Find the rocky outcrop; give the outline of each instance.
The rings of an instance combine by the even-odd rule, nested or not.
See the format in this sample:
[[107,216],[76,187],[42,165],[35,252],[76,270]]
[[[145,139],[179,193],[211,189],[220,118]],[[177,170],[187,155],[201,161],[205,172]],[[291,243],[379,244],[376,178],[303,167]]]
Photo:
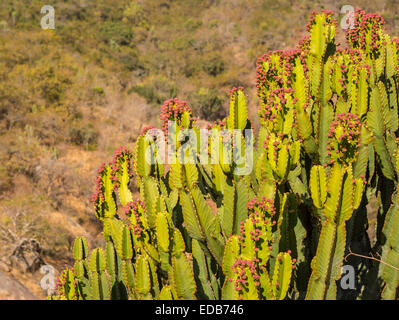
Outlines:
[[41,256],[42,250],[40,244],[36,240],[32,239],[23,239],[16,245],[10,257],[10,262],[11,266],[17,268],[23,272],[28,272],[33,273],[39,269],[44,263],[44,262]]

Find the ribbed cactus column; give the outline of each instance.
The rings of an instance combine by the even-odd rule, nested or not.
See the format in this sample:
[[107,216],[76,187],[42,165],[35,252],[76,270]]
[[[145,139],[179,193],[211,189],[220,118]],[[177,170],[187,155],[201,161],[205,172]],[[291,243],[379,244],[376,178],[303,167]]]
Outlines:
[[[381,295],[381,299],[392,300],[397,299],[397,291],[399,287],[399,267],[398,269],[399,253],[399,199],[397,185],[396,189],[392,197],[392,204],[386,215],[383,227],[381,231],[383,238],[380,242],[381,246],[381,259],[384,263],[379,264],[378,276],[383,279],[385,285],[382,290]],[[396,149],[396,159],[395,163],[396,173],[399,174],[399,160],[398,143]],[[379,289],[374,286],[375,290]]]
[[227,243],[223,260],[223,270],[226,276],[225,283],[223,287],[223,298],[228,299],[232,299],[257,300],[261,299],[274,300],[276,299],[281,300],[285,298],[289,287],[293,266],[293,262],[289,253],[278,253],[274,262],[274,269],[271,265],[270,257],[272,256],[274,238],[273,233],[276,223],[276,212],[272,200],[263,198],[261,199],[254,198],[248,203],[249,217],[245,221],[241,223],[241,231],[239,236],[231,236]]
[[[306,299],[335,299],[337,294],[336,281],[340,279],[346,244],[346,222],[351,218],[354,211],[359,207],[363,192],[363,179],[354,179],[352,165],[358,153],[360,138],[360,122],[357,116],[349,114],[338,114],[331,125],[329,133],[328,153],[332,167],[318,165],[312,167],[309,183],[314,206],[318,209],[317,213],[320,217],[322,225],[316,255],[312,261],[312,273],[309,281]],[[327,169],[329,172],[327,180]]]

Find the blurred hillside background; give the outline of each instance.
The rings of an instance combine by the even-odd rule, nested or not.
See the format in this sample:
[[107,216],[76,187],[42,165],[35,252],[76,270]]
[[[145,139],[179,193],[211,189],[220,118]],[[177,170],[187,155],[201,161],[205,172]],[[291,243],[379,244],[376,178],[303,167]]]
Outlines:
[[[113,150],[122,145],[132,148],[138,134],[145,125],[159,126],[159,107],[165,99],[176,97],[187,100],[199,119],[210,121],[223,117],[228,103],[227,90],[234,86],[244,86],[249,97],[249,107],[253,120],[256,115],[255,66],[257,58],[268,50],[293,48],[305,32],[305,25],[312,10],[330,9],[338,14],[342,6],[347,4],[380,14],[385,18],[390,34],[398,36],[399,0],[362,1],[252,0],[73,0],[66,1],[0,0],[0,279],[0,298],[44,297],[45,293],[40,287],[40,265],[47,262],[60,271],[65,263],[71,263],[71,247],[76,236],[85,235],[92,245],[100,245],[99,226],[90,204],[90,195],[93,191],[97,168],[104,162],[111,160]],[[42,5],[52,5],[55,9],[55,30],[42,30],[40,25]],[[343,30],[338,37],[344,43]]]

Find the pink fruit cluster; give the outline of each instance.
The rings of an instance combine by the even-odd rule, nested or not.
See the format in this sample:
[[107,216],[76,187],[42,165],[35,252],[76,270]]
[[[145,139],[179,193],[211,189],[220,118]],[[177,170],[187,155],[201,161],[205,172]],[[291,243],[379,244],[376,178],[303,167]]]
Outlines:
[[[262,230],[265,224],[270,226],[276,223],[272,219],[276,212],[274,205],[272,200],[267,199],[264,195],[259,201],[257,197],[251,198],[247,205],[248,211],[248,218],[252,223],[254,227],[254,231],[250,232],[250,239],[254,241],[259,241],[262,235]],[[240,233],[239,237],[240,241],[244,241],[246,236],[245,229],[245,225],[244,221],[240,221]]]
[[91,199],[93,205],[95,210],[95,212],[101,212],[102,210],[102,204],[105,202],[104,193],[103,179],[107,176],[107,174],[106,170],[110,170],[106,167],[105,163],[103,163],[98,170],[98,175],[96,179],[96,183],[95,192],[92,194]]
[[265,218],[267,213],[267,217],[273,216],[276,212],[273,202],[271,199],[267,199],[264,195],[259,201],[257,197],[250,199],[247,205],[247,207],[249,211],[249,216],[252,217],[256,217]]
[[[360,64],[362,65],[357,65],[356,68],[359,73],[362,69],[366,71],[366,74],[365,79],[367,80],[369,79],[371,75],[371,71],[372,67],[370,65],[366,64]],[[354,83],[357,84],[358,82],[358,80],[354,80]]]
[[[256,259],[251,260],[237,259],[231,268],[236,275],[234,283],[234,287],[236,291],[240,293],[240,292],[244,291],[244,287],[248,287],[248,276],[252,277],[253,280],[256,286],[260,286],[260,278],[258,270],[258,265]],[[230,281],[234,281],[231,278]]]
[[[276,124],[284,121],[285,116],[289,110],[289,108],[286,104],[289,98],[292,98],[293,105],[295,105],[297,101],[297,98],[293,98],[294,94],[294,89],[290,88],[279,88],[271,91],[267,99],[259,111],[259,116],[262,123],[266,126],[272,131],[277,132]],[[297,112],[293,109],[294,114]]]
[[240,86],[238,87],[233,87],[233,88],[229,90],[229,94],[230,100],[234,100],[237,95],[239,91],[244,91],[244,87]]
[[145,127],[141,130],[140,135],[146,135],[147,132],[153,129],[157,129],[156,127],[152,126],[147,126]]
[[192,114],[191,108],[187,105],[186,101],[183,101],[176,98],[170,99],[165,101],[161,107],[161,111],[160,118],[162,122],[162,128],[167,138],[168,132],[168,121],[176,121],[179,126],[182,114],[185,112],[190,112],[190,120],[195,121],[196,119],[191,116]]
[[357,115],[349,113],[340,113],[342,114],[337,114],[335,120],[331,123],[328,135],[328,147],[327,145],[328,154],[331,158],[330,163],[336,162],[347,164],[353,162],[359,152],[357,151],[360,146],[360,137],[361,123]]
[[126,165],[127,175],[128,173],[129,179],[133,177],[134,170],[133,161],[133,154],[130,150],[125,147],[122,146],[114,152],[114,154],[112,162],[110,163],[112,171],[111,172],[111,177],[114,183],[114,187],[116,190],[119,186],[119,177],[123,172],[123,166]]
[[[267,150],[269,147],[270,142],[272,141],[273,149],[274,149],[273,154],[273,161],[277,161],[278,159],[278,155],[280,150],[285,147],[288,152],[289,150],[289,145],[283,139],[284,135],[283,133],[279,133],[278,132],[277,137],[267,136],[265,139],[264,144],[264,148]],[[302,141],[301,138],[299,141],[303,142]],[[270,157],[269,160],[272,160]]]
[[[330,10],[326,10],[322,9],[321,12],[325,17],[326,19],[326,23],[335,25],[336,27],[337,25],[337,21],[334,17],[335,13],[334,12]],[[315,20],[318,13],[316,11],[312,11],[311,14],[309,21],[306,25],[306,28],[308,32],[310,32],[312,27],[315,23]]]
[[[361,70],[366,70],[366,80],[369,79],[371,72],[371,66],[365,64],[361,64],[362,58],[361,52],[357,49],[348,48],[342,49],[343,48],[338,48],[335,53],[332,57],[333,65],[329,72],[332,77],[335,71],[339,69],[341,76],[338,81],[344,90],[347,90],[351,78],[354,84],[358,84],[359,74]],[[338,63],[338,59],[343,56],[343,63]]]
[[[76,272],[73,267],[69,268],[66,264],[65,267],[65,268],[61,273],[57,281],[55,289],[58,291],[58,295],[65,296],[67,295],[67,293],[65,289],[67,282],[67,277],[68,271],[71,271],[76,277]],[[72,285],[74,288],[75,289],[73,297],[75,300],[77,297],[76,291],[77,281],[75,277],[73,284],[72,282]]]
[[[257,60],[256,74],[257,72],[256,84],[258,95],[261,99],[262,103],[266,103],[267,98],[271,90],[277,87],[282,88],[292,88],[292,84],[295,78],[294,69],[297,57],[299,59],[304,71],[304,76],[307,80],[309,77],[309,69],[307,65],[307,57],[309,56],[310,48],[310,36],[305,36],[300,41],[297,47],[291,50],[285,50],[269,51]],[[334,16],[334,11],[322,10],[325,20],[324,24],[338,25]],[[307,30],[310,31],[315,22],[317,12],[313,11],[310,19],[307,25]]]
[[[300,49],[269,51],[257,60],[256,75],[256,85],[259,97],[263,99],[268,96],[268,91],[270,87],[270,82],[280,87],[290,87],[293,79],[293,71],[295,64],[295,60],[298,56],[304,66],[305,64],[305,54],[302,54]],[[275,59],[277,55],[279,59]]]
[[349,28],[346,33],[347,40],[351,43],[354,48],[359,48],[363,50],[378,51],[383,43],[380,33],[385,23],[384,19],[380,16],[372,13],[366,14],[363,10],[357,9],[355,12],[355,19],[353,29]]
[[[244,87],[240,86],[238,87],[234,87],[231,89],[229,91],[230,102],[232,102],[236,100],[238,96],[239,91],[240,92],[244,93]],[[248,95],[247,94],[243,94],[247,97],[248,99]]]
[[303,67],[304,65],[305,71],[308,71],[308,68],[306,64],[306,57],[309,55],[310,51],[310,42],[311,40],[309,35],[305,35],[300,39],[298,43],[297,48],[301,53],[300,57]]
[[127,203],[125,207],[125,214],[129,217],[134,216],[135,220],[134,218],[135,223],[132,222],[131,227],[133,232],[137,237],[139,239],[143,236],[144,228],[142,220],[142,216],[146,210],[144,202],[138,199]]
[[361,52],[357,49],[351,48],[337,48],[335,53],[332,57],[333,62],[335,62],[337,61],[337,57],[341,55],[344,55],[346,60],[350,61],[353,65],[355,65],[359,64],[362,60],[362,56]]
[[226,128],[226,120],[224,119],[222,120],[217,120],[212,123],[207,125],[207,130],[210,130],[214,128],[221,129],[221,130]]

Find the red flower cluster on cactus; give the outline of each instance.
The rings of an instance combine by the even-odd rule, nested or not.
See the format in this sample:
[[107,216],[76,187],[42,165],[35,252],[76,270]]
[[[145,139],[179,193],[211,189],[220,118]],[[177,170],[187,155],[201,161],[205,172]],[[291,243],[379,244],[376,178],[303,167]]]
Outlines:
[[[75,277],[76,276],[76,272],[73,267],[69,268],[66,264],[65,268],[61,273],[57,281],[55,288],[58,292],[58,295],[64,296],[68,295],[65,289],[66,288],[68,273],[69,271],[73,273]],[[73,298],[77,299],[76,288],[77,282],[76,278],[75,278],[72,284],[73,288],[75,289],[74,291]],[[67,289],[71,290],[71,287]]]
[[[276,211],[273,203],[271,199],[267,199],[264,195],[259,201],[257,197],[251,198],[247,205],[248,211],[248,215],[250,220],[254,226],[254,230],[251,234],[251,240],[255,241],[259,240],[262,233],[261,227],[265,224],[269,224],[271,225],[276,223],[271,221],[272,217],[274,216]],[[244,242],[245,239],[245,225],[244,221],[241,221],[240,226],[240,232],[239,239]]]
[[353,48],[338,48],[337,47],[336,52],[332,58],[335,63],[336,59],[336,57],[341,54],[345,56],[351,63],[355,65],[359,64],[362,60],[362,56],[361,52],[357,49]]
[[269,84],[272,82],[280,87],[289,87],[292,83],[292,75],[295,64],[295,60],[298,56],[301,60],[301,64],[305,66],[305,54],[300,49],[269,51],[257,60],[256,75],[256,84],[258,95],[261,99],[266,97],[269,89]]
[[141,130],[140,135],[146,135],[147,132],[153,129],[157,129],[156,127],[152,126],[147,126],[145,127]]
[[105,163],[103,163],[98,170],[98,175],[96,179],[96,183],[95,192],[92,194],[91,199],[92,202],[96,213],[102,210],[102,205],[105,201],[104,196],[103,177],[106,176],[106,167]]
[[329,72],[332,77],[335,72],[339,70],[341,76],[338,81],[345,91],[347,89],[350,81],[350,78],[353,83],[357,84],[359,77],[360,71],[365,70],[366,74],[365,79],[369,79],[371,72],[371,66],[365,64],[361,64],[362,60],[362,56],[361,52],[357,49],[348,48],[342,49],[343,48],[338,48],[335,53],[332,57],[333,65]]
[[140,136],[145,136],[148,134],[149,136],[145,138],[150,138],[150,143],[155,142],[160,142],[165,141],[165,136],[163,130],[162,132],[157,128],[153,126],[147,126],[143,128],[140,134]]
[[[263,105],[259,112],[260,121],[264,123],[270,130],[277,129],[276,126],[277,123],[283,121],[286,114],[290,109],[285,105],[290,97],[294,106],[297,102],[297,98],[293,98],[294,94],[294,89],[290,88],[279,88],[271,91],[268,98]],[[295,110],[292,111],[295,113]]]
[[289,146],[285,144],[283,139],[284,135],[283,133],[278,133],[277,136],[273,134],[274,135],[268,135],[265,139],[264,144],[264,148],[267,150],[269,147],[269,143],[272,142],[273,148],[274,149],[273,156],[274,156],[273,161],[277,161],[278,160],[277,157],[280,150],[285,146],[286,150],[289,151]]
[[270,212],[270,214],[274,214],[275,213],[275,209],[273,203],[271,199],[266,199],[266,197],[264,195],[259,201],[257,197],[250,199],[247,205],[247,207],[250,212],[250,213],[255,212],[257,211],[255,210],[261,210]]
[[358,151],[357,151],[360,146],[360,135],[361,123],[357,115],[349,113],[336,114],[336,119],[331,123],[328,135],[328,147],[327,145],[328,154],[331,158],[330,163],[336,162],[347,164],[353,162],[356,158]]
[[359,48],[363,50],[378,51],[382,44],[383,40],[380,34],[385,23],[384,19],[380,16],[372,13],[366,14],[363,10],[357,9],[355,12],[355,20],[353,28],[346,31],[346,36],[347,40],[351,43],[354,48]]
[[123,170],[122,166],[126,164],[126,168],[129,179],[134,176],[133,175],[134,171],[133,160],[133,154],[130,150],[123,146],[122,146],[114,152],[113,160],[110,164],[112,169],[111,174],[112,180],[115,182],[114,187],[116,190],[119,186],[119,175],[123,175]]
[[[371,71],[372,67],[370,65],[366,64],[362,64],[360,65],[356,65],[356,69],[359,73],[361,70],[365,70],[366,74],[365,79],[367,80],[369,79],[371,75]],[[358,81],[356,80],[353,81],[357,84]]]
[[144,228],[142,220],[142,216],[146,209],[145,206],[144,202],[138,199],[127,203],[125,207],[125,214],[129,217],[134,216],[134,219],[131,219],[132,223],[131,225],[133,233],[136,235],[138,239],[142,237],[143,236]]
[[247,205],[249,218],[253,223],[255,225],[261,221],[268,223],[273,216],[275,215],[276,211],[272,199],[267,199],[264,195],[259,201],[257,197],[250,199]]
[[309,55],[310,49],[310,42],[311,40],[309,35],[305,35],[299,41],[297,47],[297,49],[301,51],[301,56],[300,56],[302,64],[304,65],[304,69],[306,66],[306,70],[308,70],[305,59]]
[[246,287],[248,284],[248,276],[252,277],[254,281],[256,286],[260,285],[258,270],[257,259],[249,260],[239,259],[231,266],[232,270],[236,275],[236,279],[234,285],[236,291],[243,291],[243,287]]
[[239,91],[245,92],[244,91],[244,87],[240,86],[238,87],[233,87],[233,88],[229,90],[229,94],[230,100],[234,100]]
[[216,129],[221,129],[221,130],[225,129],[227,124],[226,123],[226,119],[222,119],[224,120],[217,120],[212,123],[207,125],[207,130],[210,130],[215,128]]
[[[255,286],[260,286],[260,272],[268,272],[265,268],[267,263],[267,258],[262,258],[263,255],[256,254],[259,252],[271,251],[272,249],[271,242],[273,241],[271,237],[272,227],[277,222],[272,220],[277,213],[272,200],[264,196],[261,198],[255,197],[249,200],[247,206],[249,219],[240,223],[240,230],[239,239],[241,243],[241,246],[245,246],[246,234],[245,226],[248,225],[248,220],[252,222],[254,228],[250,233],[250,238],[254,243],[254,257],[250,260],[241,258],[237,259],[231,267],[234,277],[229,279],[230,282],[234,281],[234,286],[235,290],[240,295],[243,291],[247,291],[250,278],[254,282]],[[239,295],[239,300],[243,297]],[[280,259],[279,255],[276,259]],[[275,286],[279,286],[276,282]],[[269,254],[266,255],[268,258]]]
[[[334,17],[335,13],[334,12],[330,10],[326,10],[322,9],[321,12],[325,17],[326,21],[326,23],[335,25],[336,27],[337,25],[337,21]],[[310,32],[312,27],[315,23],[316,16],[319,14],[315,11],[312,11],[311,14],[310,18],[306,26],[307,31]]]
[[168,121],[175,121],[179,124],[182,114],[186,111],[190,113],[190,120],[196,121],[196,118],[192,117],[192,113],[191,109],[186,102],[175,98],[174,99],[170,99],[164,102],[164,103],[161,107],[161,111],[160,118],[162,122],[162,128],[167,138],[168,132]]
[[104,162],[98,170],[98,175],[96,179],[96,185],[95,192],[92,194],[91,199],[96,213],[102,212],[103,208],[103,204],[105,201],[104,194],[105,193],[103,180],[107,178],[110,169],[110,178],[112,181],[114,190],[119,187],[119,182],[118,175],[122,174],[122,170],[121,166],[126,163],[126,167],[129,178],[133,177],[133,155],[131,151],[124,147],[120,147],[120,148],[116,150],[114,154],[113,160],[107,167]]

